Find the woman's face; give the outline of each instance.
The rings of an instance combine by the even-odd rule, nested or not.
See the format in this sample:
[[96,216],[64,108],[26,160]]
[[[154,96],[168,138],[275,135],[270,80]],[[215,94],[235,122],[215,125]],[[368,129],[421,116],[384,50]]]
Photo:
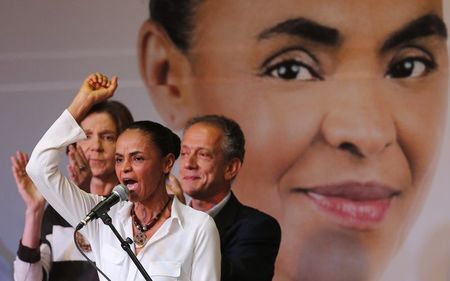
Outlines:
[[81,126],[86,134],[87,135],[87,139],[77,142],[77,145],[81,147],[88,161],[94,177],[103,177],[107,178],[114,174],[114,157],[116,142],[118,135],[117,129],[115,123],[108,113],[101,112],[103,113],[93,113],[89,115],[81,122]]
[[187,55],[192,70],[180,91],[192,96],[196,114],[223,114],[236,120],[242,127],[247,139],[247,158],[234,188],[239,200],[275,215],[282,225],[283,235],[277,270],[287,280],[294,280],[312,268],[306,261],[314,255],[323,262],[334,255],[311,254],[332,237],[340,244],[336,249],[324,247],[339,252],[335,261],[338,265],[347,261],[346,257],[362,261],[355,268],[364,269],[363,275],[374,271],[374,265],[384,260],[404,237],[407,227],[420,204],[429,185],[435,159],[440,144],[447,100],[447,85],[448,81],[446,35],[442,17],[441,1],[403,0],[398,1],[378,0],[333,1],[319,0],[291,0],[269,1],[215,0],[202,3],[196,15],[192,46]]
[[163,157],[159,149],[154,144],[146,133],[136,129],[130,129],[123,132],[118,139],[116,147],[115,166],[116,175],[121,183],[127,186],[130,192],[129,200],[133,202],[143,202],[151,200],[156,190],[161,189],[165,189],[165,181],[166,175],[170,172],[173,162],[169,156]]

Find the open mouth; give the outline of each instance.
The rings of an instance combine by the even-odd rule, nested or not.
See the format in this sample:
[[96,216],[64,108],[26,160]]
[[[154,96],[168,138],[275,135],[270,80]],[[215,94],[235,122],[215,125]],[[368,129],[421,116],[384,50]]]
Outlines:
[[137,188],[138,182],[136,180],[128,178],[124,178],[122,181],[122,182],[129,190],[131,192],[135,191]]
[[387,214],[393,198],[398,196],[402,193],[382,184],[372,183],[343,183],[343,184],[323,186],[305,189],[306,188],[294,188],[291,192],[298,193],[304,193],[311,202],[322,212],[327,216],[331,218],[339,224],[345,227],[367,230],[375,228],[377,224],[381,223],[385,218]]

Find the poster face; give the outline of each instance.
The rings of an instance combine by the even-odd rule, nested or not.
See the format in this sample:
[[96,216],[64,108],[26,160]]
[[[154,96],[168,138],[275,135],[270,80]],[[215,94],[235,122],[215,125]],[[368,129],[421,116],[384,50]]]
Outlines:
[[372,280],[379,277],[386,265],[405,239],[429,191],[442,138],[448,97],[447,31],[443,18],[443,1],[402,0],[398,1],[376,0],[338,1],[320,0],[242,1],[238,0],[188,1],[171,14],[167,0],[153,2],[152,20],[144,24],[141,31],[140,54],[141,71],[151,98],[164,121],[177,130],[192,116],[206,114],[221,114],[232,118],[241,125],[246,136],[246,159],[233,189],[239,200],[276,217],[282,226],[282,241],[276,267],[276,280]]

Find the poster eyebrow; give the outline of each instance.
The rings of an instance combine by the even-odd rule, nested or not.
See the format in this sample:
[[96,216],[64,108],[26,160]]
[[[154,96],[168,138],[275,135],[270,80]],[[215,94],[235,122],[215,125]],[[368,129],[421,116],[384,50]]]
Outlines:
[[414,20],[410,22],[400,29],[392,33],[388,38],[383,45],[380,50],[381,53],[384,53],[400,45],[418,38],[426,37],[431,36],[438,36],[443,39],[447,39],[447,29],[445,24],[441,17],[433,14],[428,14]]
[[289,19],[288,20],[278,23],[264,30],[257,36],[258,40],[264,40],[279,35],[290,35],[300,37],[322,44],[329,46],[335,47],[339,46],[342,40],[342,36],[337,29],[331,27],[325,26],[312,20],[301,17],[297,18]]

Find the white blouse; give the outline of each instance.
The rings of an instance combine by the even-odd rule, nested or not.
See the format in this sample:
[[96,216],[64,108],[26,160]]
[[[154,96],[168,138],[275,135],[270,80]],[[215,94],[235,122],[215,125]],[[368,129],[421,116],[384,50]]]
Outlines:
[[[183,280],[188,281],[215,281],[220,279],[220,243],[218,231],[212,218],[205,213],[193,209],[181,203],[174,197],[170,216],[150,239],[137,256],[139,260],[153,281]],[[56,211],[73,226],[77,225],[94,206],[101,201],[103,197],[87,193],[83,191],[61,173],[59,166],[60,158],[68,145],[87,137],[69,112],[66,109],[45,134],[36,146],[25,169],[39,190]],[[99,219],[87,224],[81,231],[90,242],[97,266],[112,280],[122,281],[145,280],[126,252],[122,249],[120,243],[108,226]],[[115,227],[123,238],[132,237],[132,220],[130,214],[132,203],[128,202],[120,202],[111,208],[109,214]],[[99,280],[105,280],[102,275]],[[135,249],[133,244],[130,248]]]

